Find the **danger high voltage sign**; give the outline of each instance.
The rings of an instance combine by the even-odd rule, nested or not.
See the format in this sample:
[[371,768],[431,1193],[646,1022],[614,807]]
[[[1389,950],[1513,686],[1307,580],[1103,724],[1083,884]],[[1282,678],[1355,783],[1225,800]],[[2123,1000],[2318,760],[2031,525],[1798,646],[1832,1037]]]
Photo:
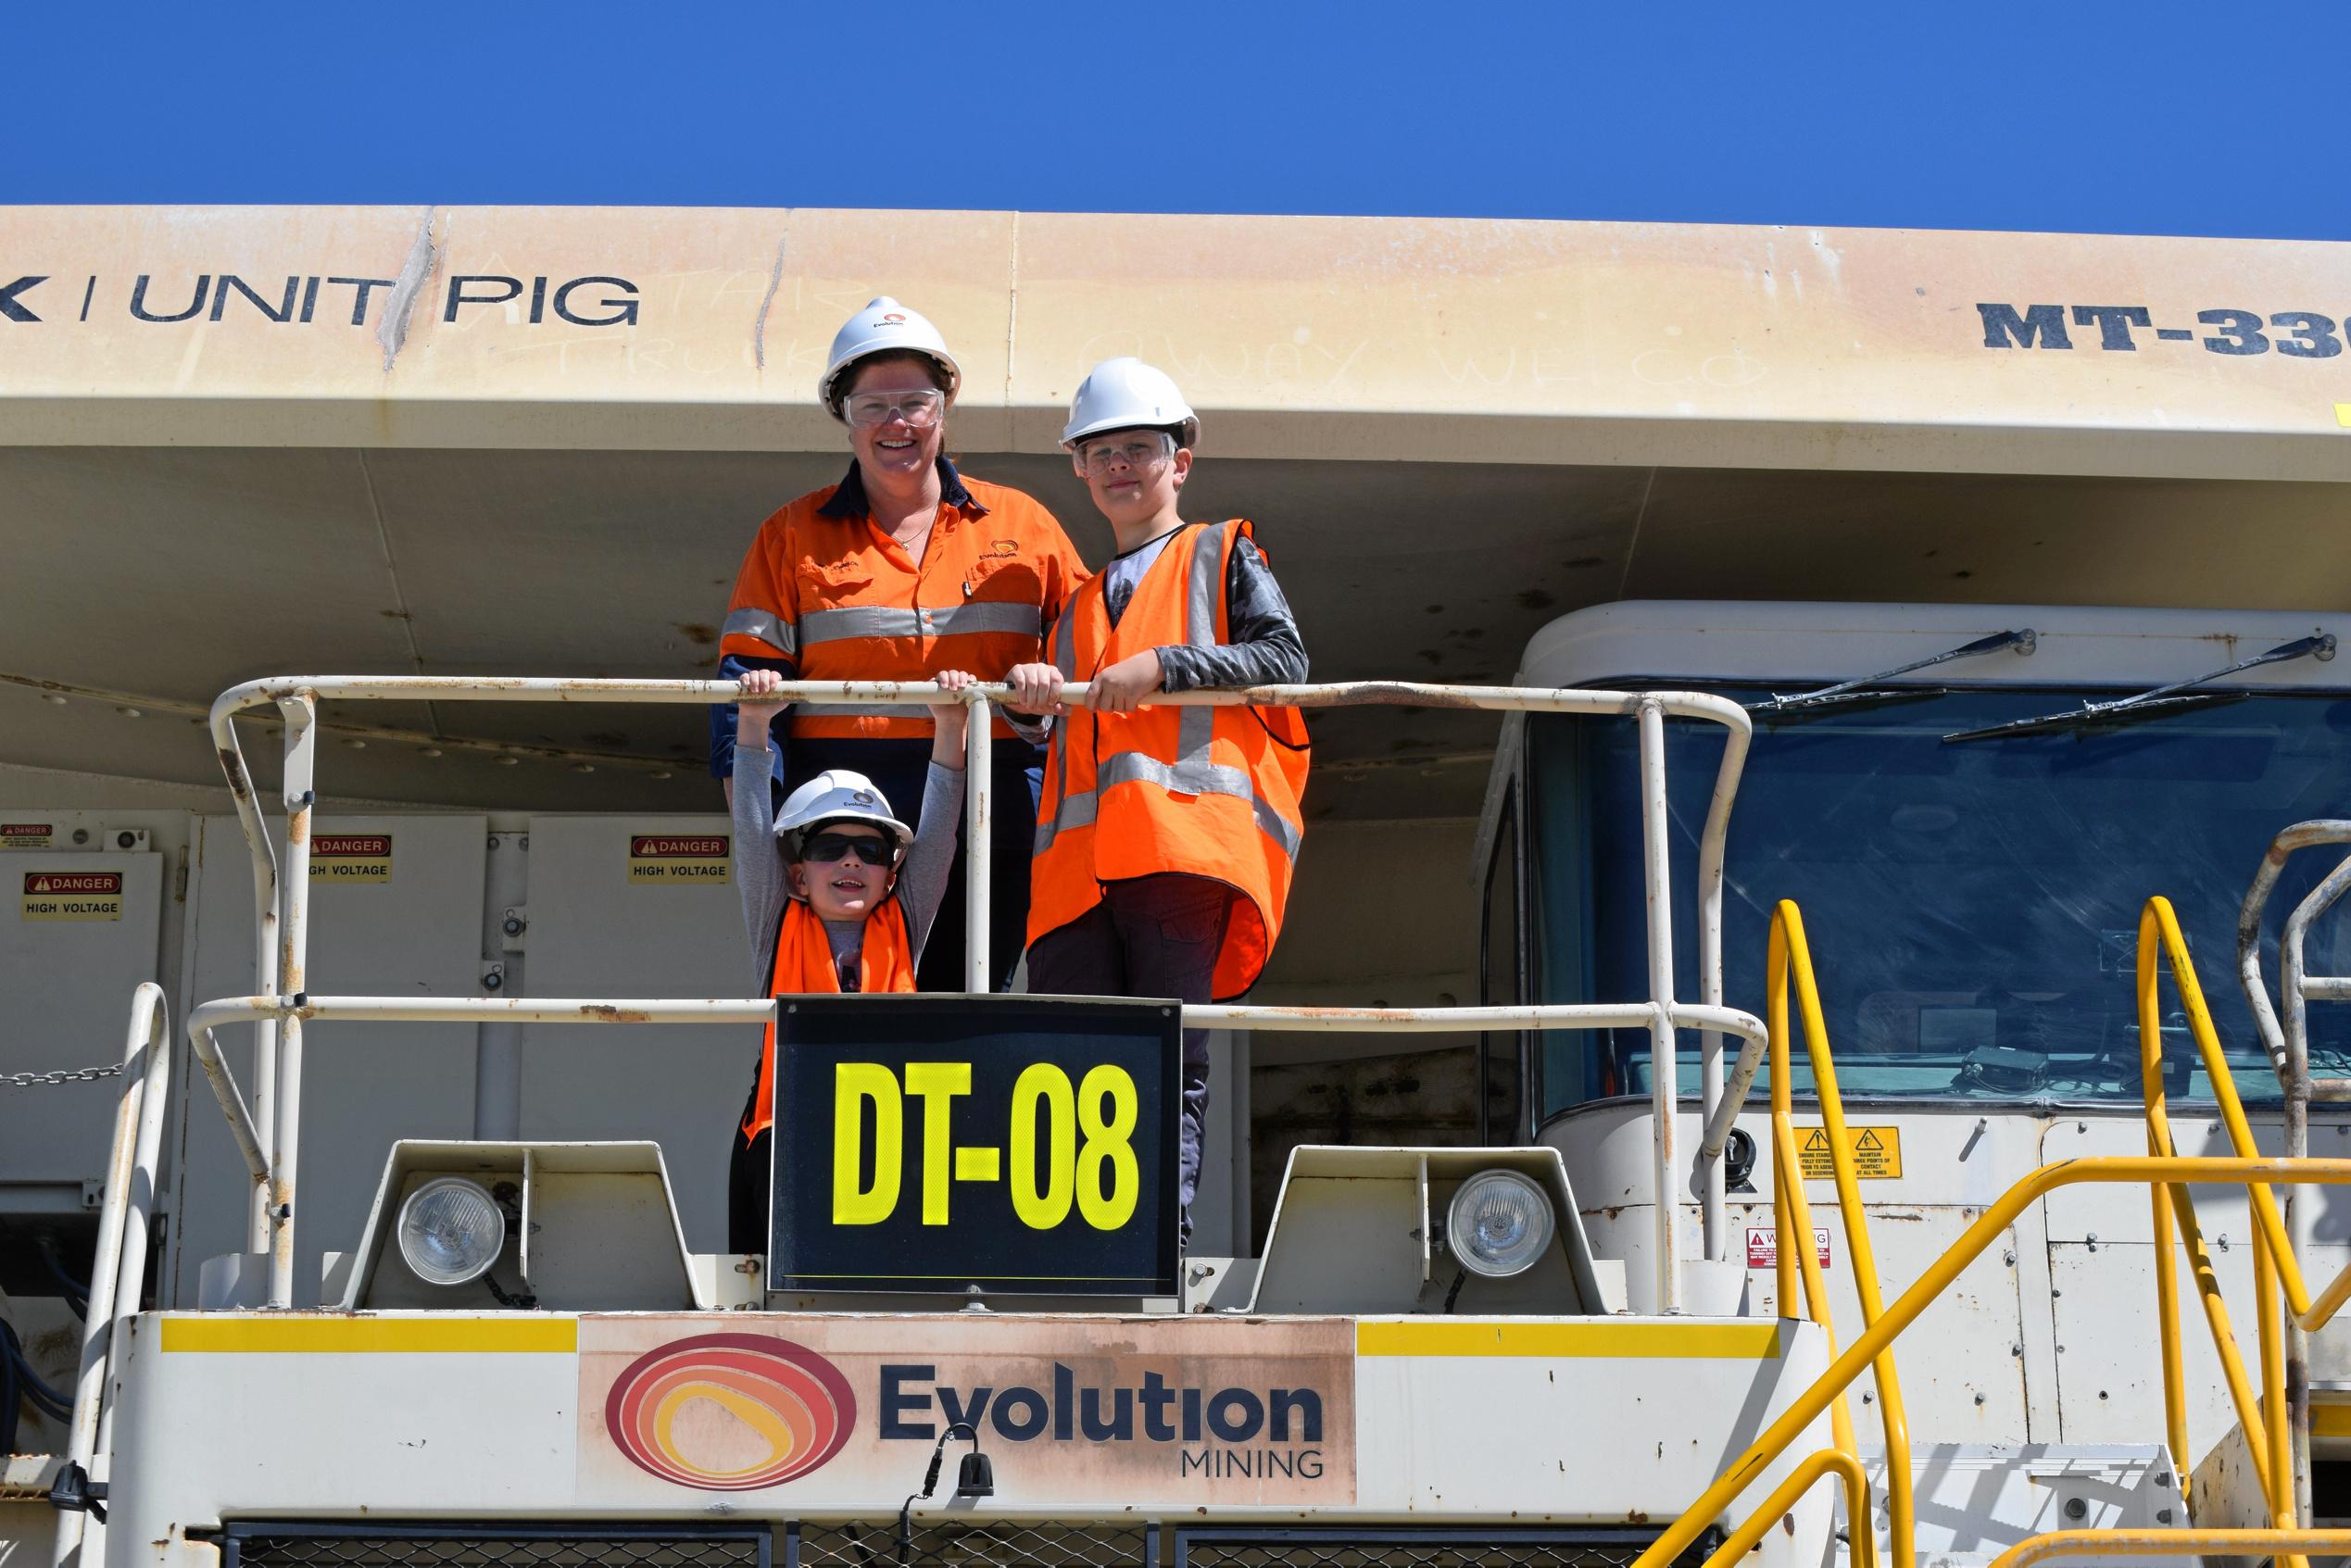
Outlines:
[[628,865],[628,881],[636,884],[669,884],[694,883],[723,884],[729,882],[730,834],[673,836],[640,834],[631,836]]
[[26,921],[68,922],[120,921],[122,914],[123,876],[121,872],[33,872],[21,874],[20,918]]
[[387,885],[392,879],[393,840],[390,834],[316,835],[311,842],[309,871],[310,880],[374,885]]

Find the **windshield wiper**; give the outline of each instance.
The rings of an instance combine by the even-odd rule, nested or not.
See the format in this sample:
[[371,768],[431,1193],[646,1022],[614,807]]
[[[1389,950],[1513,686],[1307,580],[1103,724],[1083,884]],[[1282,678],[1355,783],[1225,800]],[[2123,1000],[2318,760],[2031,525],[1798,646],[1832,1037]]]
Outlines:
[[1874,684],[1960,659],[2014,647],[2019,655],[2031,655],[2037,645],[2037,633],[2030,628],[2001,632],[1911,663],[1802,693],[1781,695],[1742,705],[1749,713],[1768,718],[1824,709],[1941,695],[1942,688],[1869,689]]
[[2120,725],[2193,707],[2239,700],[2250,694],[2243,691],[2198,691],[2192,689],[2251,668],[2309,657],[2327,661],[2334,656],[2337,640],[2333,634],[2318,632],[2209,673],[2107,702],[2085,702],[2080,709],[1943,735],[1945,743],[2068,731],[2092,726]]

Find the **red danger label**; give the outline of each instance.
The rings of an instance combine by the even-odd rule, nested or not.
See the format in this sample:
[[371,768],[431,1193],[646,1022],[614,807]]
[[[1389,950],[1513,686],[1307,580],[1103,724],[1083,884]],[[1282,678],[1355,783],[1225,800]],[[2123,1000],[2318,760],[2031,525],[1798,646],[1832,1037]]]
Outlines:
[[24,877],[23,892],[27,895],[120,895],[124,879],[119,872],[27,872]]
[[631,855],[632,859],[668,858],[704,859],[724,857],[729,853],[729,839],[723,836],[669,837],[638,835],[631,839]]
[[[1747,1266],[1751,1269],[1776,1268],[1778,1261],[1777,1232],[1772,1228],[1750,1227],[1747,1232]],[[1827,1226],[1815,1226],[1813,1234],[1818,1264],[1825,1270],[1830,1266],[1830,1236]]]
[[321,835],[312,838],[311,848],[312,857],[361,857],[379,858],[391,854],[392,841],[388,835]]
[[53,823],[19,823],[0,822],[0,843],[14,839],[37,838],[45,840],[54,834]]

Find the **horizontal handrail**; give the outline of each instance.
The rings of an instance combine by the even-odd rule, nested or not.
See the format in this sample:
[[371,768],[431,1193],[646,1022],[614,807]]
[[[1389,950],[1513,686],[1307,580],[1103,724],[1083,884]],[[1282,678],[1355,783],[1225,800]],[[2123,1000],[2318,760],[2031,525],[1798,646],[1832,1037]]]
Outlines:
[[2081,1184],[2137,1185],[2145,1183],[2235,1185],[2277,1184],[2351,1185],[2351,1160],[2270,1160],[2196,1158],[2093,1157],[2044,1165],[2028,1173],[1982,1213],[1874,1323],[1869,1325],[1805,1391],[1799,1395],[1690,1508],[1637,1558],[1630,1568],[1661,1568],[1680,1555],[1863,1372],[1870,1368],[1880,1354],[2032,1204],[2058,1187]]
[[[1286,684],[1150,694],[1144,706],[1281,706],[1311,709],[1369,706],[1401,706],[1498,711],[1633,715],[1646,702],[1655,701],[1668,716],[1710,719],[1744,736],[1753,727],[1743,709],[1729,698],[1707,693],[1466,685],[1376,680],[1339,683]],[[261,678],[225,690],[211,706],[217,739],[220,721],[246,709],[302,697],[317,700],[373,700],[623,702],[694,705],[736,701],[742,695],[739,681],[547,677],[296,675]],[[950,702],[1008,704],[1013,690],[1004,683],[976,683],[951,693],[930,682],[793,681],[762,695],[766,700],[936,706]],[[1065,683],[1058,700],[1083,707],[1088,685]]]
[[[1248,1010],[1197,1020],[1269,1029],[1399,1029],[1648,1027],[1655,1060],[1656,1264],[1661,1305],[1673,1311],[1679,1303],[1675,1110],[1675,1030],[1700,1032],[1702,1119],[1713,1130],[1693,1163],[1710,1259],[1726,1255],[1722,1143],[1760,1058],[1763,1030],[1754,1018],[1723,1006],[1720,953],[1728,817],[1753,734],[1741,706],[1713,693],[1457,685],[1405,681],[1362,681],[1150,694],[1144,706],[1330,708],[1384,706],[1634,718],[1641,727],[1641,805],[1649,918],[1651,997],[1638,1010],[1362,1010],[1351,1020],[1324,1010]],[[290,1300],[294,1189],[297,1166],[303,1027],[323,1002],[303,995],[308,938],[308,836],[317,802],[318,705],[322,701],[443,701],[704,704],[735,701],[747,696],[738,681],[547,677],[296,674],[258,678],[224,691],[209,708],[208,724],[250,852],[257,915],[254,997],[209,1014],[196,1048],[249,1168],[261,1172],[251,1236],[271,1253],[270,1304]],[[1697,847],[1700,1003],[1678,1005],[1673,996],[1671,898],[1663,721],[1669,716],[1720,724],[1725,739]],[[973,723],[966,728],[966,987],[987,988],[991,724]],[[757,696],[785,705],[804,701],[899,706],[1011,703],[1009,684],[981,682],[951,692],[932,682],[784,682]],[[273,703],[283,719],[287,850],[283,878],[237,732],[237,714]],[[256,1023],[257,1104],[246,1107],[207,1029],[239,1017]],[[1720,1041],[1729,1033],[1745,1042],[1728,1098],[1723,1094]],[[1056,699],[1082,707],[1089,688],[1065,682]],[[497,1017],[534,1019],[519,997]],[[387,1008],[365,1015],[379,1018],[428,1016]],[[627,1011],[635,1004],[575,1004]],[[358,1018],[346,997],[337,1017]]]
[[2175,1530],[2097,1529],[2049,1532],[2018,1542],[1993,1559],[1989,1568],[2026,1568],[2054,1559],[2116,1556],[2207,1557],[2223,1555],[2257,1558],[2284,1554],[2351,1555],[2351,1529],[2211,1529],[2187,1528]]

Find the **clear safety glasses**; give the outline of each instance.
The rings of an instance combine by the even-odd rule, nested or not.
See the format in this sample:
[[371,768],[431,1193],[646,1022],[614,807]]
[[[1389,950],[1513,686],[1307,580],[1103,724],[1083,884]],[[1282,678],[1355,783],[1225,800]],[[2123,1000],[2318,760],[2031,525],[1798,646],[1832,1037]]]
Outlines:
[[945,405],[945,395],[935,388],[913,391],[851,395],[846,401],[844,410],[847,422],[855,429],[877,428],[896,419],[915,429],[928,428],[939,422]]
[[1076,454],[1081,466],[1089,474],[1105,473],[1120,463],[1136,470],[1170,458],[1174,450],[1173,439],[1163,432],[1141,435],[1128,433],[1081,444]]

